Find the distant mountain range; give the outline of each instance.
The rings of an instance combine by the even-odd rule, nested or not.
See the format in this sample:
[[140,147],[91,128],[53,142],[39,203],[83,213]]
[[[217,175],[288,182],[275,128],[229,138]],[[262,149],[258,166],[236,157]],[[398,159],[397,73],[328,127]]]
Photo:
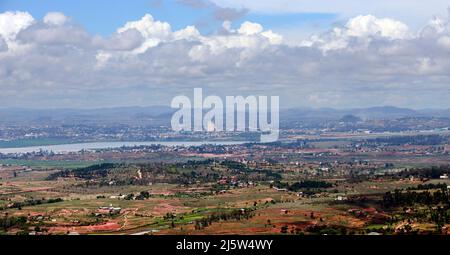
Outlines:
[[[124,107],[110,108],[88,109],[36,109],[4,108],[0,109],[0,123],[9,124],[115,124],[135,124],[160,125],[165,125],[169,124],[171,116],[175,109],[164,106],[153,106],[151,107]],[[387,119],[407,117],[431,117],[450,118],[450,109],[430,109],[416,110],[387,106],[380,107],[345,109],[321,108],[317,109],[307,108],[302,108],[284,109],[280,110],[280,121],[323,120],[338,120],[347,115],[352,115],[363,120],[370,119]]]
[[341,118],[346,115],[352,115],[361,118],[362,120],[373,119],[387,119],[407,117],[439,117],[450,118],[450,109],[430,109],[416,110],[405,108],[401,108],[390,106],[382,106],[380,107],[361,108],[345,109],[322,108],[316,109],[291,109],[283,111],[280,115],[283,115],[287,118],[306,118],[323,119],[336,120]]
[[0,122],[9,123],[30,123],[41,124],[45,123],[64,124],[70,125],[73,124],[91,124],[95,123],[100,124],[109,124],[113,123],[124,124],[144,124],[149,123],[158,124],[163,120],[169,119],[174,110],[168,107],[162,106],[154,106],[152,107],[125,107],[109,108],[87,109],[34,109],[6,108],[0,109]]

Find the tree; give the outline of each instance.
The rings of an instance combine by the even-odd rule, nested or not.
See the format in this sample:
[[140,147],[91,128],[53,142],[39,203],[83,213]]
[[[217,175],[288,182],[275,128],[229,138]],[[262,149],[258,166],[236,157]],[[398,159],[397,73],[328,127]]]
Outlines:
[[127,200],[133,200],[134,196],[135,195],[131,193],[127,195],[124,199]]

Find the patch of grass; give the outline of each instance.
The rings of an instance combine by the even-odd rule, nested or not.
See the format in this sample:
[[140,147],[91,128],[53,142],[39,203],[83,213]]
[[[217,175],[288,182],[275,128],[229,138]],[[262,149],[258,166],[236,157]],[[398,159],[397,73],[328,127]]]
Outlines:
[[65,161],[47,160],[43,161],[39,160],[30,160],[8,159],[2,159],[4,160],[0,160],[0,164],[4,164],[4,165],[8,164],[11,165],[24,166],[28,166],[36,168],[60,168],[69,169],[85,167],[95,164],[102,163],[104,163],[104,161],[89,161],[69,160]]

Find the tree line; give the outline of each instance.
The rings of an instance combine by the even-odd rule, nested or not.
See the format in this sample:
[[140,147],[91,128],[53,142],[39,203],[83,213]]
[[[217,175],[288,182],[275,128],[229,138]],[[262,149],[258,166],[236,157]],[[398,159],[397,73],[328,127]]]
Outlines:
[[418,192],[414,191],[409,191],[403,192],[399,190],[395,190],[394,192],[388,192],[383,195],[382,205],[387,208],[391,207],[406,206],[411,206],[417,204],[427,205],[432,206],[430,205],[445,204],[449,205],[449,192],[445,189],[441,189],[434,192],[431,192],[427,190]]

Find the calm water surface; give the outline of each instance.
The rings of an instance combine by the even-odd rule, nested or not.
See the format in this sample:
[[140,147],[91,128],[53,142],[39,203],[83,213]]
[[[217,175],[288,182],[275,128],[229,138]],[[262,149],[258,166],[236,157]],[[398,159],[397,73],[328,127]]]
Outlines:
[[35,146],[16,148],[1,148],[0,152],[5,154],[10,153],[25,153],[38,151],[42,150],[47,151],[52,151],[56,153],[65,152],[77,152],[81,150],[106,149],[109,148],[118,148],[124,146],[133,147],[131,146],[152,145],[177,146],[197,146],[206,144],[225,145],[231,145],[247,143],[246,141],[195,141],[197,142],[189,141],[185,142],[181,141],[173,142],[164,142],[152,141],[150,142],[101,142],[81,143],[67,144],[51,145]]

